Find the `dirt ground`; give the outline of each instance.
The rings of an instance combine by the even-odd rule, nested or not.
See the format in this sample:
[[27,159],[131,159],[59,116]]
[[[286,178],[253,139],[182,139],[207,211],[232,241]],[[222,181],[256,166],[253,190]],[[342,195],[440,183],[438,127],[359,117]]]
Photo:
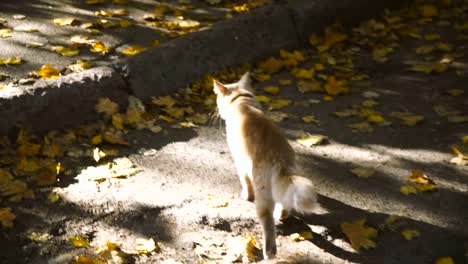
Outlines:
[[[441,257],[451,257],[454,263],[468,263],[468,167],[449,162],[455,157],[452,146],[466,153],[468,147],[466,142],[468,103],[468,74],[465,31],[453,27],[466,22],[466,6],[461,5],[459,10],[439,8],[438,16],[415,17],[404,11],[375,20],[385,25],[384,30],[372,22],[366,22],[366,38],[356,30],[347,32],[348,39],[337,42],[327,57],[312,47],[301,51],[306,59],[299,66],[307,69],[321,62],[327,69],[315,72],[315,78],[324,84],[319,75],[346,76],[346,63],[339,60],[353,55],[354,72],[370,76],[349,81],[350,92],[324,100],[324,92],[299,92],[298,87],[299,80],[285,69],[271,75],[271,80],[254,82],[258,95],[291,100],[291,105],[272,111],[288,116],[277,124],[283,128],[295,149],[303,175],[312,179],[319,194],[320,211],[313,215],[294,215],[278,225],[279,250],[277,263],[433,263]],[[173,123],[161,122],[162,132],[130,129],[123,137],[129,142],[129,147],[118,147],[119,156],[129,158],[141,172],[129,177],[105,179],[99,182],[76,176],[87,166],[97,166],[90,157],[64,158],[63,166],[71,171],[70,175],[60,174],[58,183],[50,187],[35,188],[35,198],[14,203],[4,199],[0,207],[11,207],[16,217],[13,227],[0,229],[0,263],[69,263],[79,256],[95,257],[95,247],[102,247],[108,240],[122,248],[118,260],[127,263],[229,263],[236,259],[236,239],[251,234],[256,240],[256,247],[261,248],[261,234],[253,204],[240,199],[240,187],[225,139],[222,124],[203,125],[192,128],[174,128]],[[344,222],[353,222],[364,218],[367,225],[376,229],[375,248],[354,251],[340,226]],[[400,191],[401,186],[413,185],[406,180],[414,169],[422,170],[436,186],[435,190],[406,195]],[[135,253],[134,246],[138,238],[153,238],[160,248],[147,254]],[[407,70],[421,63],[439,63],[442,58],[450,59],[445,69],[428,73]],[[309,147],[300,144],[295,140],[305,133],[326,135],[327,143]],[[407,112],[423,116],[423,120],[405,126],[403,119],[393,112]],[[91,243],[88,247],[74,247],[68,239],[78,234]],[[375,173],[367,178],[358,177],[350,171],[357,167],[372,169]],[[310,230],[314,237],[295,242],[288,236]],[[350,125],[369,121],[368,109],[385,120],[374,120],[353,129]],[[405,230],[418,230],[419,236],[407,241],[401,233]],[[265,94],[263,87],[276,86],[282,88],[278,95]],[[421,46],[437,46],[437,43],[448,43],[451,49],[440,46],[426,53]],[[404,26],[399,27],[388,21],[395,16],[402,18]],[[301,118],[312,114],[318,122],[305,123]],[[48,236],[44,239],[31,239],[32,232]],[[348,117],[339,117],[334,113],[346,111],[353,113]],[[79,145],[83,149],[93,149],[88,141]],[[50,193],[60,196],[57,202],[50,202]],[[262,262],[258,249],[254,252],[258,261]],[[281,85],[283,79],[292,80],[290,84]]]

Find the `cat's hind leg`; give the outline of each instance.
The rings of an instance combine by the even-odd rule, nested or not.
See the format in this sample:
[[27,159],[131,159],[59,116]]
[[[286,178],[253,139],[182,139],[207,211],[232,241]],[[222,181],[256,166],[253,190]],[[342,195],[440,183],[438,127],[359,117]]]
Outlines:
[[276,242],[276,231],[274,219],[273,215],[275,204],[272,197],[270,188],[268,188],[265,186],[255,186],[255,194],[256,198],[255,202],[257,214],[263,233],[263,255],[265,259],[271,259],[275,256],[277,251]]

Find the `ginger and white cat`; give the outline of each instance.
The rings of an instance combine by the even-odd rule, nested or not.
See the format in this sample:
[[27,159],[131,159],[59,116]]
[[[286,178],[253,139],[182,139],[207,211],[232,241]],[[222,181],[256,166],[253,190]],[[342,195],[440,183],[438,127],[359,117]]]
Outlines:
[[217,96],[217,103],[219,114],[226,124],[227,141],[236,166],[242,187],[241,197],[255,203],[257,213],[263,232],[263,254],[265,259],[273,258],[276,254],[276,233],[274,217],[286,218],[290,209],[303,213],[312,212],[316,204],[316,195],[314,191],[312,182],[306,178],[294,175],[295,159],[294,151],[280,130],[263,114],[252,90],[248,71],[237,83],[229,84],[223,84],[214,80],[214,91]]

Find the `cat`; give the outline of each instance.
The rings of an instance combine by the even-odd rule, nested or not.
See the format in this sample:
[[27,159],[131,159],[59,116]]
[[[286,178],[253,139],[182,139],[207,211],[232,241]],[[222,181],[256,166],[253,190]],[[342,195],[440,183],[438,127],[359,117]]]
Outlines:
[[257,214],[263,233],[263,255],[265,259],[274,258],[277,252],[276,239],[275,219],[283,219],[287,217],[291,209],[301,213],[311,213],[315,207],[317,199],[312,183],[308,178],[294,175],[295,159],[295,152],[279,128],[270,121],[263,112],[252,91],[250,75],[247,71],[238,82],[230,84],[223,84],[214,79],[214,91],[217,96],[216,101],[220,117],[225,121],[227,141],[239,176],[242,188],[241,198],[255,203]]

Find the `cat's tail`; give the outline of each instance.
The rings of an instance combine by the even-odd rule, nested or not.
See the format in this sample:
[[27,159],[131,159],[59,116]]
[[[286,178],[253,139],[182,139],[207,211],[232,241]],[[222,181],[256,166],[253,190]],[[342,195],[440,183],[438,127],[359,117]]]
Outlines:
[[297,212],[302,213],[312,213],[317,207],[317,196],[315,191],[313,185],[312,181],[304,177],[300,176],[283,176],[277,175],[273,178],[272,187],[274,200],[281,203],[284,208],[293,209]]

